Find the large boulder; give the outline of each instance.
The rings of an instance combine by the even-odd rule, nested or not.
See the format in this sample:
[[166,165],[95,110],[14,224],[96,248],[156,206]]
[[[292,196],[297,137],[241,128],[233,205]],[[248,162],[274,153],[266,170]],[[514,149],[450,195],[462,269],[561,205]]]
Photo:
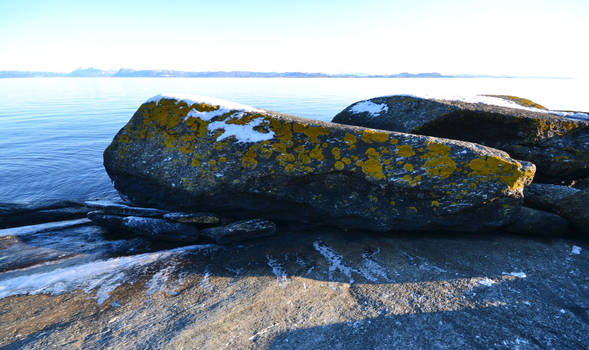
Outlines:
[[531,101],[511,96],[483,96],[479,99],[482,103],[423,98],[399,95],[374,98],[354,103],[335,116],[332,122],[365,127],[448,138],[478,143],[506,151],[515,158],[533,162],[537,167],[536,180],[551,183],[570,183],[575,180],[589,177],[589,113],[549,111]]
[[216,100],[180,98],[157,96],[143,104],[124,128],[120,130],[104,153],[104,165],[117,190],[132,201],[142,205],[185,211],[207,210],[236,219],[258,218],[282,221],[317,222],[348,228],[357,228],[381,231],[398,230],[452,230],[471,231],[501,227],[514,221],[514,208],[520,203],[524,186],[530,182],[535,172],[534,164],[512,160],[505,152],[472,143],[329,123],[301,118]]

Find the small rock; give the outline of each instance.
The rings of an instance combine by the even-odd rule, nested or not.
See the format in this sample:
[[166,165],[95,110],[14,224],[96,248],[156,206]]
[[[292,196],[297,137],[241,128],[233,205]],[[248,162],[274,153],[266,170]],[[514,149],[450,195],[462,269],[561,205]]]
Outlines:
[[527,207],[553,212],[555,211],[555,207],[557,202],[580,191],[579,189],[566,186],[549,184],[533,183],[524,189],[524,200]]
[[276,231],[276,225],[271,221],[259,219],[248,220],[240,221],[224,226],[202,229],[201,234],[205,237],[219,244],[228,244],[241,241],[246,240],[269,236],[273,235]]
[[568,224],[567,220],[560,216],[549,212],[534,209],[526,207],[520,207],[519,218],[515,223],[506,227],[505,230],[512,233],[528,235],[551,236],[564,236],[568,231]]
[[168,212],[159,209],[151,208],[138,207],[130,206],[125,204],[108,201],[86,201],[85,203],[88,207],[97,209],[107,214],[126,216],[154,217],[160,218]]
[[94,223],[112,230],[120,230],[151,239],[164,241],[192,243],[197,241],[199,237],[199,232],[194,226],[186,224],[168,221],[163,219],[132,216],[125,217],[117,215],[106,214],[103,212],[96,211],[88,214],[88,216]]
[[86,218],[80,218],[82,219],[77,219],[61,221],[30,225],[25,226],[13,227],[5,229],[0,229],[0,237],[26,235],[40,233],[48,231],[59,230],[84,225],[91,222]]
[[153,239],[177,242],[183,242],[192,243],[197,241],[199,237],[199,232],[195,227],[187,224],[172,222],[162,219],[130,216],[123,219],[123,225],[125,229],[132,233]]
[[87,217],[95,224],[106,228],[112,230],[123,230],[123,217],[118,215],[113,215],[107,214],[102,211],[93,211],[88,213]]
[[557,202],[555,210],[561,216],[569,220],[573,229],[585,235],[589,235],[589,190],[583,190],[562,199]]
[[195,213],[171,212],[173,213],[164,214],[163,218],[169,220],[183,223],[202,224],[217,224],[220,222],[220,218],[214,214],[210,213],[202,213],[204,212]]

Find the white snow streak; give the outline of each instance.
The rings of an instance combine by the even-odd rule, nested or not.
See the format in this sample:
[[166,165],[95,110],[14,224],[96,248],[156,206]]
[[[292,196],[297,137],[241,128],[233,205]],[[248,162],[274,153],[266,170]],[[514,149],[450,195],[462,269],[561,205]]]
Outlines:
[[507,272],[502,272],[503,275],[513,276],[519,278],[525,278],[527,277],[526,273],[522,272],[513,272],[505,273]]
[[491,286],[495,284],[496,282],[488,278],[485,278],[478,281],[476,282],[479,284],[486,286]]
[[152,276],[152,277],[146,284],[147,290],[145,294],[149,296],[158,292],[163,291],[166,289],[168,281],[175,270],[176,265],[172,265],[162,269]]
[[354,283],[354,279],[352,277],[352,272],[358,272],[350,267],[344,265],[342,256],[337,254],[336,252],[321,241],[315,241],[313,244],[314,248],[326,259],[329,265],[329,278],[332,279],[333,274],[335,271],[339,271],[348,277],[350,285]]

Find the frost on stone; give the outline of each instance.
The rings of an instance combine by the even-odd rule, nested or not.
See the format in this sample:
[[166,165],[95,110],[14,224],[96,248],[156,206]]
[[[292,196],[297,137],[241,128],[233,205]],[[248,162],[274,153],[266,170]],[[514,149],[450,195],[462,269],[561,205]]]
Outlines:
[[346,266],[343,262],[343,257],[335,252],[335,251],[321,241],[315,241],[313,244],[314,248],[326,259],[329,265],[329,277],[331,281],[334,271],[339,271],[345,275],[349,279],[349,283],[352,284],[354,283],[354,279],[352,277],[352,272],[356,272],[353,268]]
[[363,101],[359,102],[352,106],[350,110],[354,113],[369,113],[372,117],[377,116],[384,112],[388,112],[388,106],[385,104],[377,104],[370,101]]
[[487,286],[491,286],[495,284],[496,282],[488,278],[486,278],[479,280],[477,283],[481,285]]
[[146,289],[147,287],[146,295],[150,296],[161,291],[166,290],[167,284],[176,267],[176,264],[165,267],[153,275],[151,279],[146,283]]
[[275,259],[269,256],[266,257],[267,261],[267,265],[272,268],[273,273],[276,277],[277,282],[281,288],[283,288],[288,284],[288,280],[286,271],[282,264],[281,264]]
[[[100,305],[107,300],[111,292],[124,283],[131,282],[148,272],[150,267],[167,259],[180,254],[218,247],[214,245],[195,245],[156,252],[94,261],[80,265],[75,265],[27,275],[23,275],[6,279],[0,281],[0,299],[16,295],[27,295],[46,294],[57,295],[76,290],[82,290],[89,294],[96,290],[95,298]],[[151,280],[147,283],[148,293],[158,291],[164,283],[168,280],[171,270],[164,269],[154,275]]]
[[525,278],[527,277],[526,273],[522,272],[512,272],[506,273],[508,272],[502,272],[503,275],[513,276],[514,277],[521,278]]

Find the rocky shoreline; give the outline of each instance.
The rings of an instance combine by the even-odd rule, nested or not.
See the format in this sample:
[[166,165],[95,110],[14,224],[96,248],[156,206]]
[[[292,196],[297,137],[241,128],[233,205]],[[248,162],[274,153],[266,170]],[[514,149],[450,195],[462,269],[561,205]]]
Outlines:
[[587,237],[589,233],[589,114],[548,110],[530,100],[501,95],[482,98],[497,105],[466,101],[447,101],[406,96],[380,97],[354,103],[334,117],[333,123],[319,122],[213,99],[197,99],[157,96],[143,104],[104,153],[105,168],[126,202],[93,201],[57,201],[32,204],[0,204],[0,309],[0,346],[8,348],[71,347],[156,348],[409,348],[479,347],[506,348],[581,348],[589,342],[589,321]]

